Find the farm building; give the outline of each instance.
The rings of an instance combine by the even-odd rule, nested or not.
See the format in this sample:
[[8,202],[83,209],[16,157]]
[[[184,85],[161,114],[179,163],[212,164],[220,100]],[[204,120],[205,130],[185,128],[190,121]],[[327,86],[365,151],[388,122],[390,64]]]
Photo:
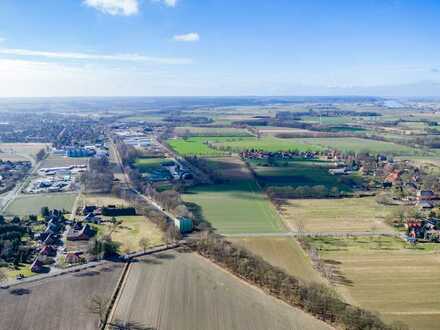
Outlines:
[[193,231],[193,222],[191,219],[184,217],[180,217],[175,220],[175,226],[179,229],[182,234],[189,233]]
[[95,151],[83,148],[76,148],[72,149],[68,149],[66,152],[66,156],[68,157],[75,158],[85,157],[89,157],[93,156],[96,152]]

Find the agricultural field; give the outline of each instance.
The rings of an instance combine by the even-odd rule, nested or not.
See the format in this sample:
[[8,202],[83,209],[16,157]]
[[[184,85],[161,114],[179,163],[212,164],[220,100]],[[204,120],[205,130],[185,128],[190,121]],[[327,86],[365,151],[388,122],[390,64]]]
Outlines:
[[110,205],[114,205],[118,206],[125,207],[129,206],[129,202],[123,199],[110,194],[82,194],[79,198],[78,203],[78,207],[83,207],[86,205],[95,205],[98,207],[102,207]]
[[118,320],[140,324],[144,327],[151,327],[163,330],[204,330],[208,329],[217,330],[224,329],[257,330],[324,329],[331,329],[331,327],[298,309],[289,306],[242,281],[205,259],[195,254],[189,253],[175,253],[168,252],[142,258],[131,266],[126,283],[118,300],[113,317],[113,321]]
[[251,135],[248,130],[239,128],[227,127],[195,127],[188,126],[184,127],[175,127],[175,133],[179,136],[221,136],[231,137],[240,136],[249,136]]
[[264,126],[260,127],[255,127],[258,129],[259,133],[263,135],[264,136],[274,136],[278,134],[304,134],[317,133],[305,129],[295,128],[282,127],[270,126]]
[[208,147],[208,143],[221,143],[227,141],[231,141],[242,140],[242,137],[205,137],[192,137],[184,139],[183,138],[177,139],[171,139],[167,141],[171,148],[175,151],[182,156],[204,156],[208,157],[221,156],[225,154],[225,152]]
[[304,151],[322,151],[326,149],[331,148],[344,152],[364,152],[400,155],[413,155],[427,153],[427,152],[403,145],[387,142],[358,138],[291,138],[285,139],[270,137],[266,137],[261,139],[244,139],[236,141],[217,142],[215,145],[229,148],[234,151],[240,151],[248,149],[259,149],[272,152],[293,150]]
[[41,208],[45,206],[49,207],[49,209],[56,209],[65,210],[70,213],[74,204],[77,194],[75,193],[53,193],[49,194],[27,195],[26,196],[22,195],[14,199],[9,206],[5,209],[5,215],[11,215],[24,216],[32,214],[40,214]]
[[313,161],[300,159],[302,160],[281,161],[270,164],[263,160],[253,161],[249,161],[258,177],[258,181],[263,187],[276,186],[291,186],[293,187],[322,185],[329,189],[336,187],[340,191],[351,192],[353,188],[362,184],[362,178],[356,174],[340,176],[331,175],[328,170],[333,167],[333,163],[329,162],[313,160]]
[[54,155],[52,154],[42,161],[39,167],[40,168],[62,167],[64,167],[74,165],[84,165],[88,164],[88,159],[90,158],[73,158],[67,157],[60,155]]
[[268,233],[281,232],[284,230],[279,217],[275,209],[270,202],[265,196],[242,161],[237,158],[220,158],[211,162],[213,168],[223,175],[228,180],[220,184],[198,186],[190,189],[183,197],[186,202],[195,203],[200,207],[203,218],[210,223],[219,233],[226,234],[257,233]]
[[137,158],[135,162],[135,167],[142,173],[148,173],[160,167],[161,164],[172,159],[167,158]]
[[349,302],[370,310],[379,312],[386,321],[399,320],[409,325],[411,329],[430,330],[438,329],[438,325],[440,321],[440,284],[436,279],[440,278],[440,246],[435,244],[420,244],[413,248],[409,248],[406,243],[396,238],[382,237],[374,238],[305,238],[309,243],[318,249],[322,259],[332,265],[336,265],[342,279],[336,288],[344,298]]
[[122,264],[116,264],[106,263],[106,264],[93,269],[46,279],[31,283],[18,285],[5,290],[0,290],[0,299],[2,303],[0,309],[1,329],[63,330],[70,330],[75,329],[94,330],[98,328],[99,320],[97,315],[89,312],[87,305],[93,296],[98,296],[109,299],[114,290],[122,270]]
[[271,152],[284,151],[322,151],[326,148],[315,144],[308,143],[301,141],[305,139],[298,139],[298,141],[295,139],[284,139],[272,137],[265,137],[260,139],[254,138],[250,138],[240,139],[232,141],[217,141],[213,144],[218,147],[222,147],[235,152],[239,152],[244,150],[255,149]]
[[110,223],[101,224],[96,226],[98,229],[98,234],[101,233],[106,234],[111,233],[112,240],[119,244],[119,253],[126,253],[137,252],[143,250],[139,242],[142,238],[147,238],[150,246],[156,246],[164,243],[163,234],[157,226],[143,216],[120,216],[115,219],[122,222],[115,230]]
[[374,197],[366,197],[362,198],[324,199],[295,199],[289,200],[282,206],[281,215],[292,230],[297,230],[300,224],[306,232],[344,232],[342,233],[357,232],[392,231],[392,228],[387,225],[384,221],[388,215],[392,213],[393,207],[380,205],[376,202]]
[[281,268],[289,274],[302,280],[308,282],[323,282],[323,280],[319,273],[314,269],[308,257],[295,239],[288,237],[248,237],[244,238],[228,238],[228,240],[247,249],[256,255],[261,257],[272,265]]
[[48,147],[50,145],[43,143],[0,143],[0,159],[3,155],[7,157],[10,156],[19,156],[30,157],[35,160],[36,156],[39,151]]

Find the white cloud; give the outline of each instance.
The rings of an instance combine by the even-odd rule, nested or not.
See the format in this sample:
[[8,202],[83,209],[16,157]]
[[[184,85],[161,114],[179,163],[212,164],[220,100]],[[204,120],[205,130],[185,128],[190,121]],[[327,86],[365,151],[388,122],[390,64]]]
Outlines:
[[200,37],[198,33],[193,33],[195,32],[181,35],[175,35],[174,38],[175,41],[186,42],[198,42],[200,39]]
[[177,3],[177,0],[164,0],[165,5],[166,5],[170,7],[175,7]]
[[[84,0],[83,3],[87,6],[95,8],[100,11],[107,14],[114,15],[121,15],[128,16],[137,14],[139,11],[139,5],[138,0]],[[170,1],[172,0],[167,0]]]
[[40,57],[54,59],[77,60],[87,60],[110,61],[140,62],[159,64],[191,64],[193,60],[186,58],[153,57],[137,54],[95,54],[89,53],[67,52],[36,51],[32,50],[18,49],[0,48],[0,54],[27,57]]
[[158,3],[162,3],[166,6],[171,7],[176,7],[178,0],[152,0],[152,2]]

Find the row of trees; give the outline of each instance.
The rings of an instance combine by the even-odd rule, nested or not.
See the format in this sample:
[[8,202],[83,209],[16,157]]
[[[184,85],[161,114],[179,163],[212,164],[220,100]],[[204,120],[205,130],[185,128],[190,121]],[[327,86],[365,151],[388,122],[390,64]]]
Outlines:
[[387,325],[377,316],[365,310],[346,303],[331,289],[321,284],[307,284],[271,265],[261,258],[254,255],[245,249],[237,247],[215,234],[207,234],[202,239],[188,241],[188,246],[193,250],[226,268],[238,276],[261,288],[280,299],[293,306],[299,307],[320,319],[341,328],[353,330],[371,329],[408,329],[402,324]]
[[323,185],[317,185],[315,186],[301,186],[297,187],[291,186],[272,186],[267,188],[266,191],[270,198],[281,198],[285,199],[306,198],[340,198],[343,194],[337,187],[333,187],[329,189]]
[[113,172],[109,162],[107,158],[91,158],[89,161],[89,166],[88,170],[81,175],[80,181],[84,188],[86,192],[103,193],[111,193],[114,177]]

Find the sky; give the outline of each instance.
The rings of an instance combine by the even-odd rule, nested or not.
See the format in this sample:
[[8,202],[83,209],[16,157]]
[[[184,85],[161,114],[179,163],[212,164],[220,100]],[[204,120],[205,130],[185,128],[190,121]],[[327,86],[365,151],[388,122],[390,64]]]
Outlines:
[[440,19],[440,0],[431,0],[238,0],[0,0],[0,97],[71,96],[197,96],[286,95],[366,95],[389,96],[440,96]]

